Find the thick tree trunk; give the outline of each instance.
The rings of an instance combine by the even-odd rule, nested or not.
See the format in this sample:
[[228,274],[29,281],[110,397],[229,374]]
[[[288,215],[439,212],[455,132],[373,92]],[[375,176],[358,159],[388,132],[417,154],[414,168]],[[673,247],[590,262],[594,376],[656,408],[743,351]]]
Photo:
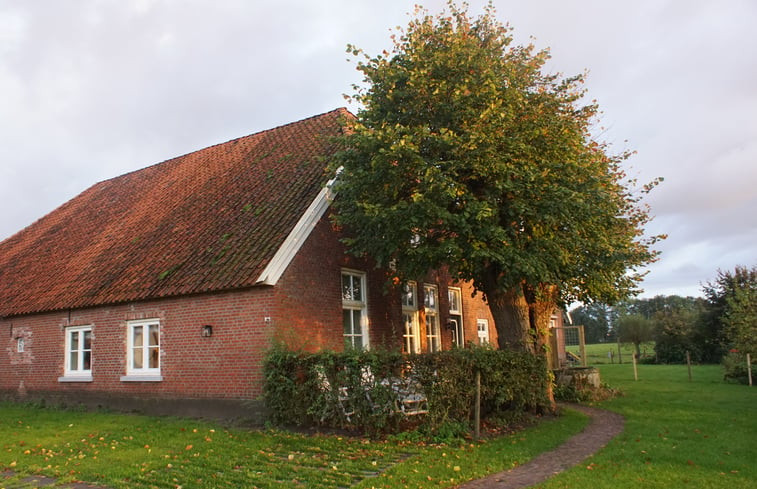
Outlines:
[[534,353],[533,341],[529,333],[530,327],[528,305],[520,287],[516,287],[506,291],[496,288],[486,292],[487,298],[497,332],[499,349],[506,349]]
[[[550,326],[551,317],[556,309],[557,293],[557,287],[552,285],[541,285],[536,291],[530,290],[525,294],[529,308],[529,321],[531,326],[531,330],[534,337],[536,354],[545,357],[550,371],[558,366],[551,365],[550,359],[551,357],[549,350],[551,333]],[[547,389],[547,394],[552,412],[556,411],[556,403],[554,398],[553,385],[550,378]]]

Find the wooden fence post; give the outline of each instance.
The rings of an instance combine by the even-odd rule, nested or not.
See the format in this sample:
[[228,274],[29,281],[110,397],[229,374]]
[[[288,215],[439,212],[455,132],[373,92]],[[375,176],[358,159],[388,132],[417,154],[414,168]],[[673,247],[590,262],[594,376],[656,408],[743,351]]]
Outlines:
[[638,381],[637,362],[636,355],[634,352],[632,355],[633,370],[634,372],[634,377],[635,381]]
[[686,354],[686,358],[688,369],[688,376],[690,383],[692,380],[691,360],[690,353],[687,349]]
[[581,357],[582,365],[583,367],[587,367],[588,363],[586,355],[585,340],[585,335],[584,326],[579,326],[578,332],[579,336],[579,349]]
[[474,419],[474,439],[478,440],[480,436],[480,411],[481,381],[481,375],[480,370],[476,370],[475,383],[476,390],[475,391]]
[[748,378],[748,385],[751,387],[753,385],[752,380],[751,356],[748,352],[746,355],[747,368]]
[[622,364],[622,360],[621,345],[620,338],[618,335],[618,346],[617,344],[618,350],[618,356],[619,364]]

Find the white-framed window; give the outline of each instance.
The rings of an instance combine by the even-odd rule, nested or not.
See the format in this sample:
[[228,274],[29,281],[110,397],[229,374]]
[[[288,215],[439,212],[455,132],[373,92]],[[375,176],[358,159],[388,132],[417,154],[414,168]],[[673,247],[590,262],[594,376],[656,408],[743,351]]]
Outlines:
[[404,353],[419,353],[421,348],[420,343],[420,336],[418,314],[417,285],[411,281],[403,284],[401,300],[402,307],[403,329]]
[[448,288],[449,308],[449,325],[452,332],[454,345],[460,347],[464,347],[464,333],[462,307],[462,294],[460,288],[450,287]]
[[162,381],[161,368],[160,321],[156,319],[132,321],[127,322],[127,345],[126,376],[121,377],[121,381]]
[[24,353],[25,351],[25,338],[23,337],[18,337],[17,340],[17,353]]
[[489,325],[487,319],[477,319],[477,325],[478,339],[479,345],[484,345],[490,343],[489,334]]
[[368,348],[367,307],[366,280],[365,273],[353,271],[342,271],[341,277],[342,293],[343,323],[343,334],[346,347],[361,348]]
[[90,325],[69,327],[65,329],[64,377],[59,378],[59,382],[74,381],[92,381],[92,326]]
[[441,343],[438,308],[438,289],[436,285],[424,284],[424,306],[426,322],[426,330],[427,350],[430,352],[441,351]]

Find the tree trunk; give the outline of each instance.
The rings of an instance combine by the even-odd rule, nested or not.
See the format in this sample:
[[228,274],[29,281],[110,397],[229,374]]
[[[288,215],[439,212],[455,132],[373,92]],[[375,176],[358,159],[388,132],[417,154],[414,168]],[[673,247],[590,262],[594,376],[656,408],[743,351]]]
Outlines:
[[528,305],[522,291],[521,287],[515,287],[506,291],[496,288],[485,292],[494,321],[498,339],[498,348],[534,353],[533,343],[529,333],[530,326],[529,322]]
[[[553,285],[546,285],[542,284],[536,291],[530,290],[525,294],[529,308],[529,319],[532,333],[534,337],[535,346],[534,349],[536,354],[545,357],[546,362],[551,374],[552,369],[558,367],[550,363],[551,356],[549,353],[551,332],[550,327],[551,317],[556,309],[557,293],[557,287]],[[549,400],[552,412],[556,412],[556,403],[554,398],[553,385],[550,374],[550,380],[548,384],[546,393]]]

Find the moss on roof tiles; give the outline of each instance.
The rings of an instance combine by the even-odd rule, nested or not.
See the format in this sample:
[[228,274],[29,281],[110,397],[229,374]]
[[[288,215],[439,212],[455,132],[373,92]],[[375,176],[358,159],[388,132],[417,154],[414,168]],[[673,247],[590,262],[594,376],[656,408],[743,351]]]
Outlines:
[[203,149],[99,183],[0,244],[0,317],[68,308],[91,306],[251,286],[326,181],[325,162],[335,151],[330,139],[341,131],[340,120],[349,114],[344,108]]

